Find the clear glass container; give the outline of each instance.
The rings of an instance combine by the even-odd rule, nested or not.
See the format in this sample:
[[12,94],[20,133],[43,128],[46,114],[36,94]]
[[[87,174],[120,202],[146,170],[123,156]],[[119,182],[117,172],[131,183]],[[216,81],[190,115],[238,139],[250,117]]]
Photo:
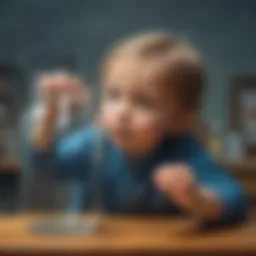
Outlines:
[[[50,215],[44,215],[30,227],[32,232],[44,234],[66,235],[77,234],[90,234],[98,231],[103,217],[102,208],[102,195],[101,191],[102,185],[102,179],[103,175],[101,165],[102,160],[101,157],[102,156],[101,137],[99,133],[99,139],[94,148],[95,151],[93,155],[95,159],[92,159],[93,163],[93,170],[89,170],[92,174],[90,180],[86,181],[65,181],[64,184],[60,181],[55,184],[64,187],[65,193],[61,189],[57,197],[56,194],[56,190],[52,189],[52,197],[55,198],[55,202],[58,201],[58,196],[62,198],[61,200],[65,202],[62,211],[57,210],[51,211]],[[59,118],[56,125],[56,130],[64,135],[68,135],[72,127],[70,128],[75,121],[76,127],[85,126],[92,114],[88,112],[89,107],[85,112],[84,110],[80,111],[78,115],[74,116],[70,111],[71,100],[68,96],[60,98],[59,105]],[[42,113],[42,105],[37,91],[35,91],[35,95],[36,100],[34,106],[36,114],[39,117]],[[84,203],[84,193],[90,193],[91,203],[90,208],[83,209]],[[28,187],[31,180],[29,174],[27,179],[24,183]],[[36,172],[38,170],[32,170],[32,172]],[[55,170],[49,170],[53,172]]]

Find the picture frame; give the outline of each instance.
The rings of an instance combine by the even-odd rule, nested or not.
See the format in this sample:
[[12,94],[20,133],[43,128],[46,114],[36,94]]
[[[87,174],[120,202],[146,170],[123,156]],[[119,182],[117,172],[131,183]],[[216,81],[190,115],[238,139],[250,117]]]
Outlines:
[[230,130],[237,133],[241,135],[245,146],[247,155],[255,155],[256,151],[256,75],[247,76],[247,75],[234,76],[231,82],[230,93]]

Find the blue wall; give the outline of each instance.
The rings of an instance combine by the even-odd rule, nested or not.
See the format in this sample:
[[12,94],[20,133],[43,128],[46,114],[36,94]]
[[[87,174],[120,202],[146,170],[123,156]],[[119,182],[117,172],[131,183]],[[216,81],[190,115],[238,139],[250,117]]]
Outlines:
[[228,84],[233,74],[252,73],[256,74],[256,1],[236,0],[136,0],[93,0],[46,0],[42,1],[36,0],[1,0],[0,5],[0,62],[8,61],[21,65],[31,74],[37,69],[50,67],[60,62],[64,62],[85,75],[91,84],[96,83],[97,71],[101,56],[110,43],[123,36],[141,30],[156,28],[163,28],[184,38],[196,46],[204,56],[209,73],[210,82],[202,115],[208,120],[219,119],[223,121],[224,129],[227,125],[227,114]]

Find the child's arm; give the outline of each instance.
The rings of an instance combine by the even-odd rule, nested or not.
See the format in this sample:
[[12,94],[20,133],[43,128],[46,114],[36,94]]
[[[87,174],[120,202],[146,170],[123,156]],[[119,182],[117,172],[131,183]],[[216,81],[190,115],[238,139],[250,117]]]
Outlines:
[[52,103],[50,104],[45,104],[45,105],[40,116],[35,118],[34,122],[35,121],[34,125],[32,129],[32,133],[30,136],[33,146],[38,150],[46,151],[51,149],[50,148],[52,147],[52,143],[54,139],[55,130],[56,122],[58,117],[57,110],[57,105],[56,103]]
[[[62,96],[71,97],[71,104],[73,107],[78,94],[82,95],[84,93],[84,89],[78,81],[73,77],[62,73],[45,76],[38,81],[42,99],[42,112],[40,116],[36,118],[32,129],[31,140],[32,150],[31,155],[34,168],[38,169],[53,168],[57,171],[61,169],[61,176],[68,172],[70,173],[75,171],[77,173],[78,171],[84,163],[87,153],[88,143],[89,139],[92,135],[90,131],[83,131],[67,138],[61,139],[56,138],[56,124],[59,113],[59,101]],[[81,156],[83,151],[84,157]]]
[[39,170],[51,169],[56,175],[58,179],[66,179],[70,178],[81,179],[85,178],[87,174],[87,170],[90,170],[91,159],[94,142],[98,132],[95,127],[89,127],[91,128],[83,129],[68,136],[61,138],[56,138],[55,141],[52,141],[52,145],[49,149],[45,150],[39,149],[32,145],[30,154],[30,158],[34,169]]
[[61,100],[68,99],[67,114],[72,114],[72,112],[77,106],[85,103],[87,99],[88,95],[85,90],[85,86],[82,85],[81,81],[77,79],[77,78],[66,73],[57,73],[55,74],[51,74],[45,75],[39,78],[37,82],[39,89],[39,94],[41,98],[42,112],[38,119],[36,118],[32,131],[31,139],[35,147],[41,150],[46,150],[50,148],[52,144],[53,139],[55,132],[56,124],[61,113],[58,113],[62,110],[60,108]]
[[221,222],[232,222],[241,221],[246,218],[248,211],[248,204],[246,196],[237,182],[221,168],[209,158],[202,148],[194,141],[188,140],[186,149],[192,149],[183,160],[188,164],[171,164],[159,169],[155,176],[155,181],[158,188],[164,192],[180,207],[208,221]]
[[212,191],[204,188],[200,188],[199,184],[197,184],[194,176],[191,167],[184,164],[167,164],[158,168],[154,178],[157,187],[169,197],[169,199],[173,202],[179,207],[202,218],[211,220],[215,219],[219,219],[221,216],[222,206],[218,199]]

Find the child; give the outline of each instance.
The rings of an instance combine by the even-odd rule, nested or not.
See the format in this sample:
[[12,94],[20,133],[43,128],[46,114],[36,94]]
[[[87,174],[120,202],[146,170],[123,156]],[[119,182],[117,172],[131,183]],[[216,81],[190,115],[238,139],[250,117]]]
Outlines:
[[246,216],[248,209],[245,196],[238,184],[210,159],[191,133],[192,126],[198,114],[204,81],[204,72],[199,56],[192,48],[182,42],[177,41],[166,34],[154,33],[136,36],[120,43],[109,53],[103,64],[101,80],[102,84],[102,95],[99,114],[100,124],[82,130],[65,138],[55,138],[55,126],[58,115],[58,103],[59,97],[64,95],[70,97],[73,107],[81,95],[86,95],[83,85],[73,77],[66,74],[47,75],[39,80],[44,102],[44,113],[34,125],[32,139],[34,150],[33,158],[37,168],[48,167],[50,163],[59,177],[85,180],[89,178],[89,171],[92,167],[92,149],[98,137],[100,130],[102,130],[105,142],[104,161],[104,208],[109,212],[144,213],[173,213],[179,211],[184,211],[192,214],[208,222],[230,222],[243,220]]

